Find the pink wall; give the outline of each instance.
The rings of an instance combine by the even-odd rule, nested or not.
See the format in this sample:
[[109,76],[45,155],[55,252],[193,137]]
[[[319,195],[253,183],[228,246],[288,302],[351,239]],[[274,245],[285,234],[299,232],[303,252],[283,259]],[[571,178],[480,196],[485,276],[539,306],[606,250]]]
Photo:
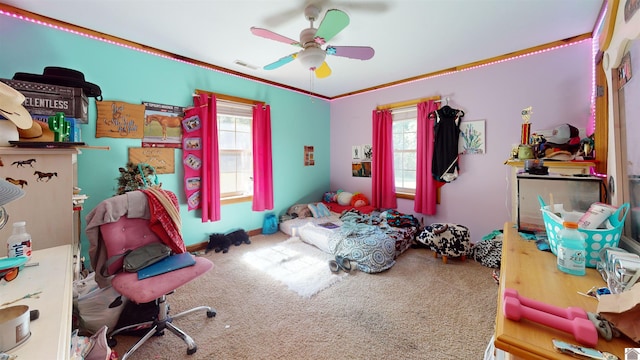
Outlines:
[[[510,168],[503,163],[509,156],[511,146],[520,142],[521,109],[533,105],[532,131],[550,129],[565,122],[584,129],[589,123],[592,79],[591,40],[541,53],[470,70],[423,80],[331,101],[331,190],[342,189],[371,195],[371,178],[351,177],[350,153],[353,145],[371,144],[371,111],[379,105],[439,95],[450,98],[449,106],[465,110],[463,121],[486,120],[486,155],[462,155],[460,163],[461,170],[459,178],[442,188],[441,199],[436,216],[415,215],[426,224],[437,222],[451,222],[465,225],[470,228],[473,242],[477,242],[485,235],[497,229],[502,229],[505,222],[511,219],[511,185],[509,181]],[[399,199],[398,211],[413,214],[413,201]]]

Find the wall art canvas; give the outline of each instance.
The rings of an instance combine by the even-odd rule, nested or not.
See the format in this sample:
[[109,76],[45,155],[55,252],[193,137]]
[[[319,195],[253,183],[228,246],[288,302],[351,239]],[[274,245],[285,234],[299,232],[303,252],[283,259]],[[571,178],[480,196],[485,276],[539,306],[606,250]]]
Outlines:
[[352,160],[352,177],[371,177],[372,146],[371,144],[366,144],[364,145],[358,145],[352,146],[352,150],[351,154]]
[[618,68],[618,75],[619,79],[618,84],[618,90],[622,88],[625,84],[631,80],[632,76],[632,72],[631,57],[630,52],[627,52],[622,58],[620,64]]
[[460,137],[458,142],[459,152],[461,154],[486,154],[485,141],[485,120],[476,120],[474,121],[463,121],[460,125]]
[[145,109],[144,134],[142,141],[142,147],[157,147],[182,148],[182,121],[184,117],[184,107],[147,102],[143,102]]
[[313,166],[315,165],[314,152],[314,146],[304,146],[304,166]]

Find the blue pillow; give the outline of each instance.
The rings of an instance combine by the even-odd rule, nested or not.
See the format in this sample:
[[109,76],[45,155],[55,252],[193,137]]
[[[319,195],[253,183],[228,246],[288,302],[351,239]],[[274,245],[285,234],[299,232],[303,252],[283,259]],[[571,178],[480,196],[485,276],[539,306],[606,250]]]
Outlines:
[[310,203],[309,205],[308,203],[308,207],[312,214],[314,218],[318,218],[321,217],[319,213],[319,211],[315,204]]
[[324,203],[320,202],[321,203],[317,203],[317,209],[319,217],[327,217],[331,216],[331,212],[330,211]]

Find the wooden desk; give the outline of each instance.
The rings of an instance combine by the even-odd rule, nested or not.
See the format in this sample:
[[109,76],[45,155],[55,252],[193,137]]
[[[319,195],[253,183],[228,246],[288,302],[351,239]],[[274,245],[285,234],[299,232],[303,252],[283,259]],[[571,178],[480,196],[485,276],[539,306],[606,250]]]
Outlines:
[[30,310],[39,310],[40,314],[39,318],[30,323],[31,336],[22,344],[10,351],[9,354],[18,356],[18,359],[70,359],[70,351],[72,324],[73,272],[72,245],[63,245],[55,247],[34,251],[30,262],[38,262],[39,266],[27,267],[22,268],[17,278],[11,282],[1,281],[0,286],[0,304],[20,298],[25,295],[41,291],[39,298],[30,298],[21,300],[6,306],[17,305],[28,305]]
[[[576,359],[553,350],[551,339],[555,338],[577,344],[573,335],[524,319],[520,321],[512,321],[504,317],[502,306],[502,295],[506,287],[517,290],[519,295],[561,307],[575,306],[580,307],[589,312],[595,312],[597,308],[597,300],[577,293],[579,291],[585,293],[593,286],[607,286],[600,275],[595,269],[588,268],[586,276],[574,276],[557,270],[555,257],[552,253],[539,251],[533,241],[523,240],[511,223],[505,223],[504,231],[499,292],[496,321],[495,347],[509,353],[512,359]],[[601,338],[595,349],[612,353],[624,360],[624,348],[635,348],[639,346],[626,338],[616,338],[609,342]]]

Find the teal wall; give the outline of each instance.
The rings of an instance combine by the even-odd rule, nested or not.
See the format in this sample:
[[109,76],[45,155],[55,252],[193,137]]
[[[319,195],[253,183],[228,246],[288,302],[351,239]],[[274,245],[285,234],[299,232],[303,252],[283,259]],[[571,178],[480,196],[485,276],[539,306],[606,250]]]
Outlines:
[[[199,89],[263,101],[271,105],[275,207],[274,212],[281,214],[293,203],[319,200],[323,192],[329,190],[329,167],[330,107],[329,102],[295,92],[145,53],[66,32],[0,15],[0,78],[12,78],[15,72],[23,72],[41,74],[45,66],[60,66],[82,71],[87,81],[100,85],[105,100],[114,100],[132,103],[150,102],[182,106],[192,106],[191,95],[195,89]],[[83,149],[78,157],[79,185],[89,197],[82,212],[83,226],[82,233],[83,249],[88,248],[84,234],[84,216],[102,200],[115,194],[116,180],[119,176],[118,168],[125,165],[128,159],[128,147],[141,147],[141,140],[133,139],[95,138],[96,114],[95,99],[89,98],[89,123],[82,126],[82,140],[90,146],[109,146],[110,150]],[[188,245],[208,240],[208,235],[213,232],[223,232],[239,227],[248,230],[261,228],[265,212],[252,212],[250,202],[223,206],[221,221],[212,223],[202,223],[199,210],[188,212],[182,185],[182,151],[178,149],[175,153],[176,174],[158,175],[163,188],[174,191],[179,196],[185,241]],[[314,146],[316,165],[305,167],[303,160],[304,145]],[[224,52],[234,49],[219,49]]]

